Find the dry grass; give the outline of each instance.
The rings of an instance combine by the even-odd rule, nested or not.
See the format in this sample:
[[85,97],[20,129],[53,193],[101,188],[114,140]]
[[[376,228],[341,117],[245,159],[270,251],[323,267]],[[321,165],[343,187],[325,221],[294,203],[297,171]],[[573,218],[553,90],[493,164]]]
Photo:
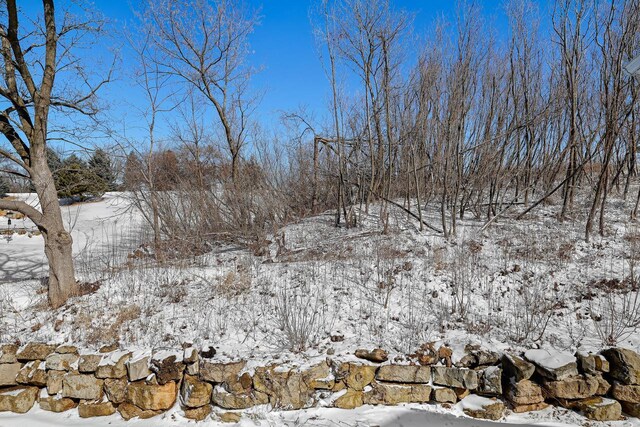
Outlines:
[[92,317],[86,313],[78,313],[75,321],[76,327],[83,325],[89,332],[86,337],[87,343],[91,345],[113,344],[119,342],[122,330],[127,328],[128,324],[141,317],[141,308],[137,305],[133,304],[122,308],[116,315],[109,327],[105,328],[91,328]]

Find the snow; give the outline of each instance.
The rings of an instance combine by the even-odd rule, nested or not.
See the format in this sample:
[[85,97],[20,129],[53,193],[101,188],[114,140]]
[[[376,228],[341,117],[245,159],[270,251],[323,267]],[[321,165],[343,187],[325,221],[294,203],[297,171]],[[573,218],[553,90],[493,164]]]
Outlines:
[[152,355],[153,360],[162,361],[170,357],[174,356],[176,362],[182,362],[184,353],[185,352],[174,349],[159,349],[161,350],[154,351]]
[[130,352],[126,350],[118,350],[105,354],[101,359],[98,366],[108,366],[115,365],[121,358]]
[[491,399],[473,394],[470,394],[461,400],[458,404],[461,409],[473,410],[475,411],[480,410],[490,405],[495,403],[496,401]]
[[525,357],[530,361],[545,369],[552,370],[558,369],[572,363],[576,363],[576,358],[571,354],[562,352],[558,350],[538,349],[532,349],[525,352]]
[[151,355],[151,351],[143,349],[138,349],[134,351],[133,351],[131,356],[127,362],[127,364],[131,364],[139,361],[145,358],[146,357],[150,357]]
[[198,350],[193,347],[188,347],[184,349],[183,357],[183,361],[185,359],[192,359],[197,351]]
[[602,398],[601,402],[598,403],[594,406],[601,407],[610,405],[615,404],[616,401],[615,400],[603,397]]
[[[593,236],[591,244],[582,241],[585,206],[577,206],[575,215],[560,223],[556,217],[557,205],[542,205],[520,222],[514,220],[517,210],[496,220],[487,230],[481,231],[484,221],[468,215],[457,223],[458,236],[447,240],[430,231],[420,232],[411,218],[391,206],[389,234],[382,234],[376,205],[358,211],[359,226],[352,229],[335,228],[331,211],[293,223],[276,232],[285,235],[286,248],[279,256],[275,242],[269,246],[269,256],[259,257],[239,245],[220,243],[212,246],[210,253],[159,267],[151,257],[135,257],[136,250],[148,254],[143,245],[149,241],[149,229],[130,205],[126,194],[108,192],[102,201],[63,206],[64,219],[73,236],[76,271],[81,282],[98,284],[96,292],[79,297],[57,310],[46,310],[46,291],[42,282],[47,270],[42,241],[28,220],[13,221],[13,226],[30,232],[0,238],[0,342],[39,341],[77,344],[86,353],[114,343],[133,351],[132,361],[146,356],[152,348],[187,356],[180,350],[185,342],[199,350],[210,345],[216,349],[215,362],[248,360],[243,372],[274,363],[287,369],[305,369],[329,358],[366,363],[352,354],[356,348],[388,350],[390,362],[401,364],[416,363],[409,355],[425,343],[453,348],[453,362],[464,356],[467,344],[498,352],[545,348],[528,353],[536,362],[551,369],[574,361],[573,351],[598,352],[603,346],[608,304],[622,304],[626,295],[634,295],[628,277],[638,277],[634,261],[640,254],[640,226],[627,218],[635,200],[611,200],[616,209],[607,209],[607,236]],[[252,413],[257,425],[292,425],[297,416],[303,425],[393,425],[400,420],[407,425],[464,425],[483,425],[431,404],[398,408],[364,408],[348,412],[327,408],[305,411]],[[556,409],[524,415],[507,415],[508,423],[533,425],[582,425],[584,417]],[[25,418],[0,413],[0,427],[16,422],[26,425],[78,424],[73,415],[43,413],[35,409]],[[304,352],[293,347],[284,320],[304,327]],[[134,421],[125,425],[190,425],[175,411],[162,420]],[[617,345],[640,350],[640,332],[630,328],[619,335]],[[437,223],[439,212],[430,208],[423,212],[426,222]],[[96,425],[120,425],[118,416],[95,420]],[[35,205],[34,195],[13,195]],[[618,426],[639,425],[631,420]],[[7,224],[0,216],[0,230]]]
[[12,390],[11,389],[2,391],[3,390],[0,390],[0,394],[6,396],[16,396],[22,392],[24,390],[21,388],[17,388]]
[[[485,233],[477,233],[482,222],[469,217],[459,222],[459,237],[447,243],[438,235],[420,232],[401,213],[393,212],[390,235],[379,234],[376,215],[360,212],[360,227],[348,230],[332,228],[330,214],[306,219],[283,228],[287,251],[279,257],[257,257],[235,245],[218,245],[208,254],[168,268],[154,266],[151,260],[128,257],[148,239],[145,227],[123,193],[108,193],[102,201],[63,207],[65,219],[72,231],[78,276],[82,281],[101,284],[96,293],[74,300],[74,305],[53,313],[39,310],[46,298],[41,280],[46,273],[41,236],[15,235],[0,248],[0,341],[39,340],[76,343],[93,349],[117,341],[131,348],[176,347],[187,341],[198,348],[213,344],[220,360],[254,359],[263,361],[279,355],[278,364],[288,359],[298,364],[302,356],[288,353],[286,334],[281,330],[278,307],[284,294],[291,295],[288,303],[315,321],[309,325],[310,341],[304,357],[320,357],[331,351],[342,358],[351,357],[354,349],[382,346],[391,354],[409,354],[424,342],[453,347],[453,362],[464,356],[464,347],[471,343],[496,351],[525,349],[538,344],[553,343],[563,349],[578,348],[596,352],[602,346],[589,314],[599,309],[600,299],[583,297],[594,289],[587,284],[601,278],[624,279],[628,274],[627,259],[634,249],[623,236],[633,236],[636,228],[622,215],[609,219],[611,238],[594,239],[592,245],[580,241],[581,223],[560,223],[542,208],[538,216],[519,223],[504,217]],[[523,318],[523,304],[535,302],[537,306],[552,306],[550,318]],[[451,271],[462,271],[472,285],[465,296],[456,293]],[[640,347],[640,334],[628,334],[621,343],[633,349]],[[339,331],[345,340],[332,342],[327,338]],[[467,310],[463,318],[458,309],[461,297]],[[16,195],[33,203],[32,195]],[[15,226],[30,228],[28,220]],[[119,313],[123,323],[113,325]],[[394,363],[410,363],[402,357]]]
[[[453,414],[449,411],[435,405],[407,405],[399,407],[365,406],[352,410],[344,410],[333,408],[316,408],[298,411],[271,411],[263,408],[245,411],[241,421],[237,426],[244,427],[272,427],[281,426],[330,427],[343,426],[366,427],[374,426],[385,427],[483,427],[506,426],[571,427],[584,425],[579,415],[560,409],[555,416],[560,420],[550,421],[549,410],[541,411],[546,416],[546,420],[520,414],[510,414],[505,421],[499,423],[473,419],[457,413]],[[58,426],[71,427],[87,425],[87,419],[82,419],[73,411],[58,414],[45,411],[35,407],[25,415],[0,413],[0,426],[5,427],[53,427]],[[224,427],[234,425],[210,419],[197,423],[185,419],[178,409],[174,408],[162,416],[144,420],[134,419],[126,422],[116,414],[112,416],[92,418],[90,424],[95,427],[119,426],[148,427],[179,427],[183,426]],[[639,425],[636,419],[618,422],[608,423],[589,422],[590,427],[612,426],[621,427],[635,427]],[[536,413],[539,418],[541,413]]]

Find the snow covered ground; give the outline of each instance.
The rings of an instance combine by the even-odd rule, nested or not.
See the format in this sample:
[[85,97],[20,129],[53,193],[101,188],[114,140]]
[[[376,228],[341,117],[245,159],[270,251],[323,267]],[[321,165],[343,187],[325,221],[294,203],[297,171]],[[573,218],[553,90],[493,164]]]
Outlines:
[[[576,414],[565,410],[550,409],[529,415],[509,415],[505,421],[498,423],[478,420],[461,415],[457,409],[449,410],[433,405],[407,405],[399,407],[366,406],[352,410],[346,410],[331,408],[318,408],[296,411],[279,412],[258,408],[245,412],[240,422],[234,425],[243,427],[375,427],[491,427],[515,425],[520,426],[558,427],[581,426],[597,427],[601,426],[634,427],[640,425],[636,420],[632,420],[609,423],[586,422]],[[25,415],[0,413],[0,427],[40,427],[61,426],[70,427],[87,425],[87,420],[79,418],[75,411],[59,414],[49,412],[35,408]],[[210,420],[196,423],[180,416],[179,410],[166,412],[163,416],[145,420],[135,419],[128,421],[122,420],[119,415],[91,419],[90,424],[95,427],[118,426],[149,427],[173,427],[182,426],[225,427],[231,424]]]
[[[609,315],[611,307],[640,307],[636,277],[640,252],[640,226],[627,218],[632,203],[614,199],[608,210],[607,236],[583,242],[584,206],[577,207],[575,217],[559,223],[554,205],[542,206],[524,219],[515,222],[515,210],[483,231],[484,220],[468,217],[458,223],[457,237],[447,241],[432,231],[418,232],[415,221],[398,209],[392,211],[390,233],[382,235],[375,205],[360,214],[359,228],[335,229],[330,212],[288,226],[278,232],[285,246],[270,244],[268,256],[258,257],[240,247],[220,244],[208,254],[160,268],[137,250],[148,238],[146,227],[122,194],[110,193],[101,201],[63,207],[73,238],[79,279],[99,285],[96,292],[76,299],[55,312],[46,308],[46,292],[41,279],[47,275],[40,236],[14,234],[0,239],[0,342],[40,340],[80,344],[92,349],[116,342],[131,349],[173,347],[185,342],[216,347],[219,359],[245,358],[255,366],[272,360],[293,365],[311,364],[331,354],[348,360],[356,348],[383,347],[395,361],[407,360],[420,345],[429,342],[452,346],[455,360],[463,355],[465,345],[473,343],[495,350],[545,348],[568,351],[601,349],[611,335],[618,345],[640,350],[640,334],[629,321]],[[347,414],[331,409],[262,414],[242,425],[466,425],[484,424],[431,413],[437,409],[428,405],[409,409],[365,408]],[[563,425],[581,425],[581,417],[555,410],[508,418],[513,423],[559,422]],[[425,220],[437,225],[437,211],[426,211]],[[12,415],[0,415],[0,426],[11,425]],[[13,226],[30,229],[30,222],[14,221]],[[33,410],[33,425],[45,415]],[[62,424],[73,425],[74,420],[55,416]],[[182,422],[171,414],[170,425]],[[6,227],[6,219],[0,217],[0,230]],[[627,420],[619,425],[639,425]],[[33,196],[17,195],[32,202]],[[117,426],[117,417],[107,421]]]

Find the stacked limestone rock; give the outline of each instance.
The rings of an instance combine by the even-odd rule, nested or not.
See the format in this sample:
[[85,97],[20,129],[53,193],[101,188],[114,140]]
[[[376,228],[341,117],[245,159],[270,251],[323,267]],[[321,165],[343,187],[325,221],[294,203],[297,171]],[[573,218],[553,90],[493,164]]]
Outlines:
[[501,354],[469,346],[463,358],[453,364],[451,350],[445,347],[436,350],[427,346],[401,363],[389,363],[387,354],[381,349],[355,352],[358,359],[342,362],[329,358],[306,368],[284,366],[275,364],[248,369],[245,361],[224,362],[215,359],[212,351],[199,352],[190,346],[180,350],[160,350],[144,353],[105,348],[103,352],[80,354],[74,346],[31,343],[22,348],[15,345],[0,345],[0,411],[26,412],[37,402],[43,410],[61,412],[76,408],[81,417],[94,417],[118,413],[125,419],[154,417],[178,404],[187,419],[202,420],[213,415],[225,421],[238,421],[242,410],[258,405],[281,409],[301,409],[328,402],[339,408],[350,409],[365,405],[391,405],[433,402],[448,405],[456,404],[469,416],[496,420],[502,418],[507,407],[516,412],[539,410],[551,404],[579,411],[593,420],[619,420],[623,413],[638,417],[640,410],[640,355],[630,350],[612,348],[597,354],[566,354],[533,349],[522,354]]
[[640,417],[640,355],[627,349],[613,348],[603,352],[604,357],[609,361],[610,365],[609,377],[613,379],[613,385],[611,389],[611,396],[615,399],[621,402],[623,411],[631,416]]

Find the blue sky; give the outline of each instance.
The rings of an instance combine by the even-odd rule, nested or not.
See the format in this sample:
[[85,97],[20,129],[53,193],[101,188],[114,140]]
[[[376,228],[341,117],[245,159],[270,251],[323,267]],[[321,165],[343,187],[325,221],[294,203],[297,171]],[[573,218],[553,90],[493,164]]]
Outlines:
[[[260,10],[261,21],[251,38],[253,53],[251,60],[254,66],[259,67],[263,70],[254,77],[254,86],[265,94],[256,112],[258,118],[267,128],[275,126],[282,111],[294,111],[303,106],[320,116],[327,104],[329,86],[319,58],[309,18],[309,10],[317,0],[248,0],[249,5]],[[453,17],[455,10],[455,2],[447,0],[394,0],[393,4],[396,9],[404,9],[415,14],[414,31],[418,36],[427,34],[435,19],[442,15]],[[131,2],[126,0],[96,1],[95,6],[119,26],[132,20]],[[502,20],[501,11],[501,1],[487,0],[482,3],[485,13],[498,22]],[[120,94],[129,93],[130,89],[125,82],[121,81],[113,84],[103,95],[116,98]]]
[[[250,62],[263,70],[254,77],[253,86],[264,95],[254,117],[267,129],[277,128],[281,112],[292,112],[304,107],[318,119],[322,118],[328,104],[329,85],[320,61],[309,18],[309,10],[320,0],[246,0],[249,6],[260,10],[261,20],[250,40],[253,51]],[[138,96],[131,80],[131,72],[134,66],[123,47],[121,68],[118,73],[118,80],[105,87],[99,95],[110,105],[109,115],[114,121],[113,128],[126,129],[128,137],[138,137],[136,128],[140,121],[132,112]],[[415,14],[414,26],[415,50],[419,50],[419,41],[429,34],[435,20],[441,16],[454,19],[456,2],[448,0],[391,0],[394,9],[402,9]],[[132,9],[140,0],[95,0],[93,6],[106,16],[117,30],[134,21]],[[502,10],[503,0],[478,0],[483,9],[484,18],[496,24],[503,38],[507,34],[504,14]],[[122,39],[117,33],[114,38],[105,40],[88,53],[88,60],[96,64],[99,57],[105,58],[109,49],[123,44]],[[40,11],[42,6],[40,0],[23,0],[20,5],[28,11]],[[57,10],[65,9],[75,3],[70,0],[57,0]],[[542,6],[549,0],[539,0]],[[106,67],[108,63],[96,67]]]

